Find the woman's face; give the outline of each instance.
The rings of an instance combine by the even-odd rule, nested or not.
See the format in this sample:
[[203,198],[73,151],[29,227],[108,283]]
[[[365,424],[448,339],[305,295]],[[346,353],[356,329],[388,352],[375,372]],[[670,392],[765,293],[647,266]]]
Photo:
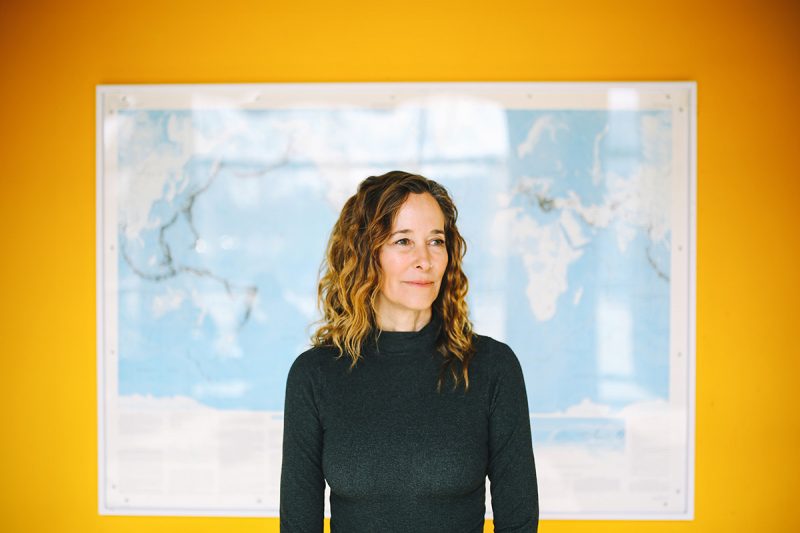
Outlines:
[[437,202],[430,193],[411,193],[396,214],[389,240],[380,248],[379,259],[383,274],[383,281],[378,301],[378,308],[381,314],[399,316],[409,311],[422,311],[430,309],[439,292],[442,278],[448,263],[448,253],[445,243],[444,216]]

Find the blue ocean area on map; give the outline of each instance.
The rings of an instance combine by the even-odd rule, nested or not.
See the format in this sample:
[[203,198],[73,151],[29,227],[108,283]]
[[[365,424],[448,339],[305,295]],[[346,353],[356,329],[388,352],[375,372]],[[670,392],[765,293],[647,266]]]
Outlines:
[[[316,278],[330,231],[338,213],[319,168],[328,159],[339,161],[372,142],[370,129],[363,129],[363,140],[331,137],[324,149],[292,131],[313,131],[315,125],[343,119],[341,111],[320,109],[292,111],[133,111],[120,114],[118,171],[128,179],[119,191],[120,211],[118,275],[119,395],[185,396],[217,409],[282,411],[286,374],[295,357],[309,346],[310,323],[315,319]],[[499,308],[504,316],[502,334],[522,363],[532,413],[561,413],[586,401],[612,412],[636,403],[668,399],[669,383],[670,269],[669,193],[656,188],[670,173],[670,113],[638,110],[506,110],[504,114],[508,151],[472,164],[417,161],[418,167],[438,170],[432,177],[450,189],[460,212],[459,226],[470,244],[464,266],[470,279],[469,303],[476,316],[491,318]],[[612,416],[593,418],[537,419],[535,441],[551,443],[591,442],[601,448],[618,449],[624,444],[624,425]],[[383,160],[374,172],[403,168],[408,159]],[[316,160],[305,156],[310,145],[321,151]],[[387,112],[375,110],[375,124]]]

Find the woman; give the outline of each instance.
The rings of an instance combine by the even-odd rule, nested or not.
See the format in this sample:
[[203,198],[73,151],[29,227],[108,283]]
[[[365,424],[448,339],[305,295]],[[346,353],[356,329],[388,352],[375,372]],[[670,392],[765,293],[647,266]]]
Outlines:
[[318,293],[323,322],[312,338],[313,348],[299,355],[289,371],[286,391],[279,521],[283,533],[323,532],[325,479],[330,484],[331,533],[392,532],[481,533],[484,525],[486,475],[490,482],[495,531],[535,532],[538,525],[538,497],[527,398],[519,360],[506,344],[472,332],[466,301],[468,283],[461,266],[467,245],[456,228],[457,210],[445,189],[434,181],[410,173],[395,171],[365,179],[345,204],[331,234]]

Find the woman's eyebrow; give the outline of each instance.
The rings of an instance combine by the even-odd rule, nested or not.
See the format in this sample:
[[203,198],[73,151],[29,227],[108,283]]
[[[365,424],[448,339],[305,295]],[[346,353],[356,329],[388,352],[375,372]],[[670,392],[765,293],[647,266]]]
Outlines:
[[[407,234],[409,233],[413,233],[412,230],[408,229],[402,229],[404,230],[399,230],[392,233],[390,236],[391,237],[399,233]],[[429,234],[445,235],[445,231],[438,229],[433,229],[435,230],[431,230]]]

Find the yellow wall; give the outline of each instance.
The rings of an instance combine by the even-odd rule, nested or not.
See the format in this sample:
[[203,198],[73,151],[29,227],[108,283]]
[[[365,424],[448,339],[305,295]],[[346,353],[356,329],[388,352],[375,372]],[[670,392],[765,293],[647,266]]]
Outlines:
[[195,0],[168,3],[152,0],[130,2],[3,0],[0,4],[0,193],[0,401],[3,413],[0,452],[0,530],[12,532],[278,532],[277,519],[102,517],[97,514],[95,350],[95,179],[94,92],[96,84],[309,81],[697,80],[699,99],[696,514],[694,522],[544,522],[542,532],[681,532],[800,531],[800,415],[800,353],[796,338],[800,325],[800,251],[798,105],[800,4],[795,1],[599,0],[396,2]]

